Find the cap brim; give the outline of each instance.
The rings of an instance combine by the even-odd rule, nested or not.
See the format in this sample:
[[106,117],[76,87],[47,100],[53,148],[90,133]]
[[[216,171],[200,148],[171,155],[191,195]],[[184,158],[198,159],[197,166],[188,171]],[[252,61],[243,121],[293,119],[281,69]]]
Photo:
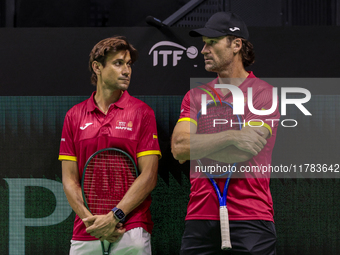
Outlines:
[[189,32],[189,35],[192,37],[197,37],[204,36],[212,38],[217,37],[223,36],[227,35],[223,33],[212,29],[206,28],[199,28],[201,29],[196,29]]

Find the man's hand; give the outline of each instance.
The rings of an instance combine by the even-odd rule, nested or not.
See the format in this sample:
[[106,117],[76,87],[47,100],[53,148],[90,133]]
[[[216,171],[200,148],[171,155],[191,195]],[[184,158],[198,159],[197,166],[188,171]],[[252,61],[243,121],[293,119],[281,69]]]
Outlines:
[[119,241],[125,232],[127,230],[124,228],[122,223],[118,223],[116,226],[115,230],[112,235],[107,238],[106,240],[111,243],[113,243]]
[[[110,237],[115,231],[116,229],[116,225],[120,222],[112,215],[114,214],[111,210],[108,214],[104,215],[98,215],[85,218],[83,221],[85,225],[89,225],[90,226],[86,228],[86,232],[97,238],[101,241],[103,241]],[[123,234],[125,231],[119,230],[118,234],[119,233]]]
[[91,226],[92,224],[93,226],[93,221],[89,222],[91,221],[87,221],[85,222],[83,221],[86,227],[87,228]]
[[238,132],[237,136],[235,136],[234,145],[235,146],[239,149],[252,154],[252,155],[256,155],[263,149],[267,142],[267,140],[262,136],[267,136],[260,128],[246,127],[245,127]]

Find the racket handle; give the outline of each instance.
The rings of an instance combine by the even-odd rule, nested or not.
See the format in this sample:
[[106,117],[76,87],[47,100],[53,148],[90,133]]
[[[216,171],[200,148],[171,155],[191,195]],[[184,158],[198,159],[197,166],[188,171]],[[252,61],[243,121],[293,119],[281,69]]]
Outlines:
[[226,206],[221,206],[220,209],[220,216],[221,234],[222,244],[221,249],[223,250],[227,250],[232,248],[230,238],[229,220],[228,213]]

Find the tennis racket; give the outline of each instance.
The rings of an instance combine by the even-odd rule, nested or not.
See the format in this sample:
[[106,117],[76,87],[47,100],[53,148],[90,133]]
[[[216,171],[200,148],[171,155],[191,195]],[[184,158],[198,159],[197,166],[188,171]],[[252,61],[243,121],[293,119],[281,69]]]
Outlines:
[[[84,168],[81,185],[84,203],[87,209],[94,215],[101,215],[109,213],[119,202],[123,197],[138,175],[138,171],[135,163],[132,157],[127,153],[119,149],[113,148],[107,148],[98,151],[91,155],[87,161]],[[111,242],[106,250],[103,241],[101,243],[103,255],[108,255],[111,248]]]
[[[207,110],[206,115],[202,115],[201,110],[197,116],[197,134],[205,134],[218,133],[224,131],[233,129],[235,130],[239,130],[243,127],[241,123],[242,119],[239,115],[233,115],[233,108],[231,104],[227,102],[223,101],[222,102],[219,97],[219,102],[214,101],[207,103]],[[220,208],[219,212],[220,214],[221,236],[222,241],[221,250],[232,249],[230,238],[229,221],[227,206],[227,194],[232,171],[226,171],[222,173],[218,174],[212,174],[207,171],[205,173],[212,184],[215,190],[219,200]],[[226,178],[223,193],[220,190],[217,183],[214,178],[222,178]],[[203,169],[203,165],[202,160],[206,165],[208,161],[212,166],[220,162],[211,160],[205,161],[206,159],[199,160],[198,158],[197,162],[201,169]],[[214,119],[223,119],[229,122],[226,124],[213,125]],[[236,168],[236,163],[235,163],[226,168],[231,170]],[[212,97],[211,93],[208,94]],[[203,89],[201,90],[207,91]]]

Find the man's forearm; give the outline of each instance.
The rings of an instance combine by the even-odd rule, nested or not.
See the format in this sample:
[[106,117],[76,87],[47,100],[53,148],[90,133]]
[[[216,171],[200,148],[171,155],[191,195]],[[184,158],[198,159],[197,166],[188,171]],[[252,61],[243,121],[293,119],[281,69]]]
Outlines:
[[138,176],[127,192],[124,196],[122,200],[118,203],[117,207],[122,210],[126,215],[130,213],[131,211],[137,207],[144,201],[154,188],[156,186],[157,180],[157,176],[152,178],[152,179],[145,175],[141,174],[142,175]]
[[[250,159],[254,156],[254,153],[251,153],[240,149],[233,145],[231,145],[219,151],[217,151],[206,156],[206,158],[210,158],[210,159],[226,163],[235,163],[242,162],[246,161]],[[263,138],[263,142],[265,139],[269,137],[269,130],[265,128],[256,128],[257,135],[259,135]],[[253,148],[256,148],[257,152],[259,152],[262,150],[265,143],[260,144],[262,143],[254,143]]]
[[203,158],[213,153],[221,150],[233,144],[233,142],[235,133],[235,130],[226,131],[218,133],[210,134],[181,133],[179,136],[174,138],[173,145],[173,149],[174,155],[177,160],[193,160]]
[[[176,159],[181,161],[188,160],[193,160],[209,156],[217,160],[222,159],[223,162],[227,161],[236,162],[245,161],[259,153],[267,142],[266,139],[269,135],[269,131],[263,127],[257,128],[249,127],[245,127],[240,130],[231,130],[210,134],[196,134],[196,125],[189,123],[178,123],[175,128],[172,139],[172,152],[175,158]],[[229,159],[225,159],[227,153],[231,154]],[[222,151],[228,147],[232,147],[224,152]]]
[[76,162],[70,161],[62,161],[62,178],[63,188],[66,196],[71,207],[80,218],[82,219],[86,217],[91,216],[91,214],[87,209],[84,204],[79,178],[78,167]]
[[147,197],[155,187],[157,183],[158,155],[149,155],[147,156],[143,156],[138,159],[138,168],[140,169],[141,173],[136,179],[130,187],[122,199],[118,204],[117,207],[122,210],[127,215],[134,209],[140,205]]
[[232,145],[233,146],[229,146],[219,151],[218,151],[206,156],[206,158],[208,158],[217,161],[227,163],[234,163],[243,162],[248,160],[252,158],[254,156],[250,153],[248,153],[239,149]]
[[65,194],[71,207],[78,216],[82,219],[92,215],[85,206],[83,199],[82,194],[81,188],[79,184],[78,185],[74,183],[68,183],[63,185]]

